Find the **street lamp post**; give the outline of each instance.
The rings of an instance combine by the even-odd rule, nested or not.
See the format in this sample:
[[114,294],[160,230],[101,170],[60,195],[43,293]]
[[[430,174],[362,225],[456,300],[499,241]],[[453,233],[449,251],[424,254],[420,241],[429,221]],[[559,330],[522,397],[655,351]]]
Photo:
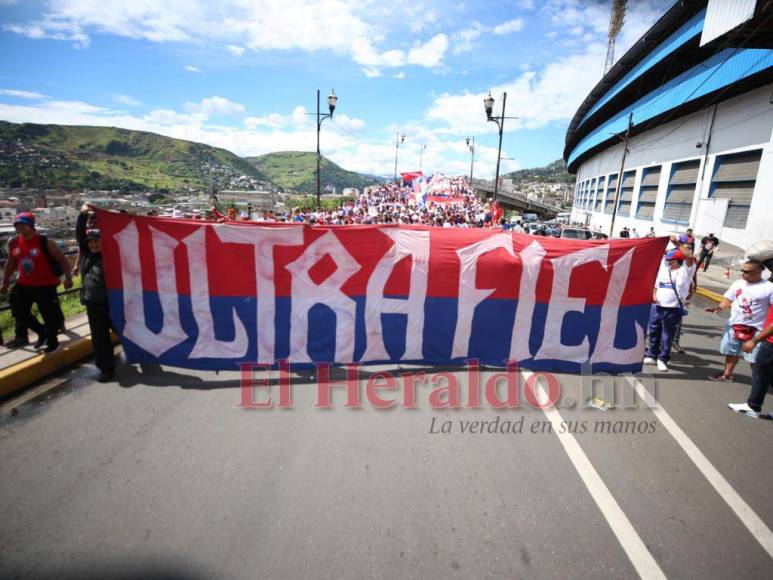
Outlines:
[[471,162],[469,180],[470,178],[470,184],[472,184],[473,174],[474,163],[475,147],[475,138],[473,135],[472,140],[468,137],[466,139],[466,143],[471,154]]
[[396,133],[396,147],[395,160],[394,175],[394,179],[395,185],[397,182],[397,169],[398,153],[399,145],[404,142],[405,138],[405,134]]
[[497,161],[493,200],[496,200],[498,191],[500,166],[502,142],[504,122],[505,118],[514,119],[518,119],[518,117],[506,117],[505,114],[507,93],[503,92],[503,99],[502,114],[496,117],[493,113],[494,99],[489,91],[488,96],[484,98],[484,107],[487,117],[487,122],[494,122],[497,124],[499,132],[499,140]]
[[422,144],[420,150],[419,170],[420,172],[422,168],[422,162],[423,152],[427,149],[427,145],[426,144]]
[[317,204],[317,209],[321,209],[320,172],[320,162],[321,158],[320,149],[320,135],[322,122],[327,118],[332,118],[337,102],[337,97],[333,89],[327,100],[328,100],[329,114],[320,114],[320,90],[317,90],[317,138],[316,161],[316,176],[317,186],[316,190]]

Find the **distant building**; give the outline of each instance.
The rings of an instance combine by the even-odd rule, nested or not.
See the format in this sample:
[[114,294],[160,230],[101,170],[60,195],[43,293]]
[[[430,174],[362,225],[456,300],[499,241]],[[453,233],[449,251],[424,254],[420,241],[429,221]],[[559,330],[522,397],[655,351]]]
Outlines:
[[[651,226],[660,235],[692,228],[699,236],[712,232],[725,242],[742,248],[757,240],[773,237],[773,101],[773,47],[761,0],[693,0],[674,4],[598,83],[576,113],[567,132],[564,156],[570,173],[576,174],[572,220],[609,229],[617,190],[619,194],[615,231],[627,226],[646,233]],[[633,122],[623,174],[619,175],[624,148],[620,138],[626,131],[630,114]]]
[[220,202],[227,205],[230,203],[239,204],[249,204],[252,210],[261,211],[274,211],[277,205],[275,194],[269,191],[251,191],[247,190],[243,191],[231,190],[218,192],[217,196]]

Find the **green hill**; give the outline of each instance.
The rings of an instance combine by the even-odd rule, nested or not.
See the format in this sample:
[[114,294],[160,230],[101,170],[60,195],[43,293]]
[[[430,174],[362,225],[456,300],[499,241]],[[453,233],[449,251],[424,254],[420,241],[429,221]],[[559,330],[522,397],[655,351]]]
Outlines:
[[[257,157],[250,157],[246,158],[259,171],[278,186],[300,193],[316,193],[316,153],[310,152],[287,151],[289,152],[276,152]],[[326,158],[322,156],[320,167],[320,173],[321,189],[332,185],[340,195],[341,189],[350,187],[360,189],[366,186],[378,183],[376,178],[345,170]]]
[[543,167],[518,170],[505,175],[506,178],[510,178],[515,182],[532,181],[536,181],[544,183],[574,183],[575,177],[567,173],[566,169],[566,165],[562,158]]
[[261,189],[271,184],[252,164],[226,150],[146,132],[106,127],[17,124],[0,121],[0,186],[67,189],[128,190],[157,190],[175,192],[194,190],[209,190],[211,180],[218,189]]

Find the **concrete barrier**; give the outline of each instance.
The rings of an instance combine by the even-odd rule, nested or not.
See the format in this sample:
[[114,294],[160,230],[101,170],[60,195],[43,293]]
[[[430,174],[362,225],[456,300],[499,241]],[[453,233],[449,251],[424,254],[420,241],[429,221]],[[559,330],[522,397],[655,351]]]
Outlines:
[[702,296],[718,303],[723,300],[723,296],[717,293],[710,290],[698,287],[696,290],[696,294]]
[[0,397],[4,397],[52,374],[89,356],[93,353],[92,339],[88,336],[64,343],[58,352],[47,354],[40,354],[0,370]]

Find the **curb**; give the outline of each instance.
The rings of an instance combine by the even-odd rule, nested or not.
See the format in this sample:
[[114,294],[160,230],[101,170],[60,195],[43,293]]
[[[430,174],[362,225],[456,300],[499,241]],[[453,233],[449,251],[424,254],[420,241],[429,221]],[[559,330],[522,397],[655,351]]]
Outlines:
[[696,290],[696,294],[702,296],[718,303],[724,299],[722,295],[712,291],[704,288],[698,287]]
[[29,385],[87,357],[94,352],[90,335],[68,343],[55,353],[47,355],[41,354],[20,362],[4,369],[0,370],[0,397],[5,397]]

